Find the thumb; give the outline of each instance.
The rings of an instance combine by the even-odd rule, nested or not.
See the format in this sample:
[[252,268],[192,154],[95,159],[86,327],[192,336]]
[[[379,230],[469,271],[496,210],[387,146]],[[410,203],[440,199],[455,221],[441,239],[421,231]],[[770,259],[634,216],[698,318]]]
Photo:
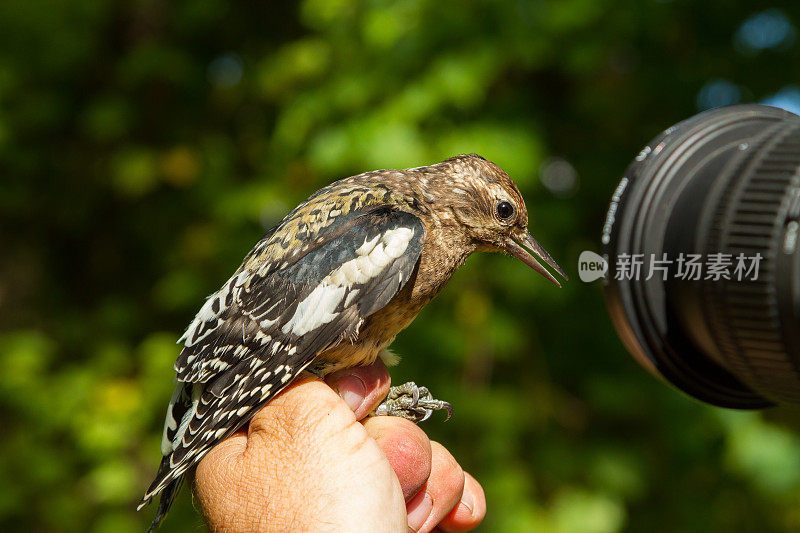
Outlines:
[[[269,441],[269,447],[294,444],[301,439],[305,445],[319,444],[321,439],[329,437],[323,430],[326,426],[332,432],[337,428],[364,417],[386,396],[390,382],[388,371],[382,361],[378,360],[371,365],[343,370],[329,375],[325,383],[312,374],[304,373],[259,410],[247,425],[218,444],[212,452],[216,458],[239,458],[250,448],[263,445],[265,441]],[[215,463],[211,457],[206,463]],[[324,418],[328,423],[321,425]]]
[[[200,505],[212,530],[229,530],[246,531],[263,529],[264,520],[268,518],[271,532],[297,529],[298,524],[333,523],[350,524],[355,520],[364,521],[372,501],[397,503],[398,516],[404,517],[405,510],[399,483],[391,481],[391,467],[382,455],[378,446],[367,434],[347,404],[325,383],[311,376],[304,376],[284,390],[256,413],[249,425],[216,446],[202,459],[196,470],[195,489]],[[368,494],[372,498],[354,498],[353,494]],[[366,467],[377,474],[364,477]],[[369,479],[369,490],[365,491],[365,477]]]
[[249,424],[245,445],[250,447],[261,445],[265,439],[271,448],[279,443],[308,446],[311,450],[315,444],[319,444],[334,435],[337,429],[355,422],[355,417],[345,402],[324,382],[309,374],[305,374],[280,393],[254,415]]
[[312,451],[323,449],[343,427],[357,423],[352,412],[340,397],[325,383],[310,375],[304,375],[286,388],[255,414],[248,424],[213,447],[199,463],[194,476],[194,484],[201,501],[214,498],[213,491],[224,491],[239,485],[255,486],[281,478],[280,465],[304,465],[311,469],[320,456]]
[[373,364],[366,366],[353,367],[335,372],[326,376],[325,380],[340,396],[355,414],[357,420],[361,420],[374,410],[387,395],[389,391],[390,381],[389,371],[381,360],[377,359]]

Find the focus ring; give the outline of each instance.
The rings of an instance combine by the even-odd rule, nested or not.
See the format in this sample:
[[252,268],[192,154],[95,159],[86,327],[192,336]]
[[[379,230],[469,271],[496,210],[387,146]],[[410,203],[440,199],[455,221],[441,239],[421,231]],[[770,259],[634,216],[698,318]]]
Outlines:
[[[800,369],[786,354],[791,353],[781,325],[776,292],[776,269],[790,188],[797,186],[800,166],[800,127],[796,126],[769,135],[755,146],[741,146],[747,151],[717,208],[712,224],[706,254],[729,253],[731,279],[706,280],[703,285],[705,299],[722,358],[731,370],[757,390],[770,392],[772,399],[785,402],[800,401]],[[753,261],[758,261],[758,273],[734,270],[741,255],[745,267],[754,267]]]

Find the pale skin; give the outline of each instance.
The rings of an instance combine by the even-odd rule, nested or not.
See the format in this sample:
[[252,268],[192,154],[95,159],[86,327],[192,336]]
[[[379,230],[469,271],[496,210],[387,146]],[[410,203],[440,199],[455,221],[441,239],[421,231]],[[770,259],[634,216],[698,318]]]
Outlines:
[[482,488],[472,476],[464,472],[452,455],[439,442],[431,441],[416,424],[398,417],[367,417],[388,392],[390,381],[386,366],[379,360],[370,366],[343,370],[327,376],[326,383],[310,376],[299,379],[258,412],[247,427],[221,442],[206,455],[198,466],[194,482],[195,493],[211,530],[228,532],[249,531],[273,532],[296,531],[408,532],[467,531],[477,526],[486,514],[486,503]]

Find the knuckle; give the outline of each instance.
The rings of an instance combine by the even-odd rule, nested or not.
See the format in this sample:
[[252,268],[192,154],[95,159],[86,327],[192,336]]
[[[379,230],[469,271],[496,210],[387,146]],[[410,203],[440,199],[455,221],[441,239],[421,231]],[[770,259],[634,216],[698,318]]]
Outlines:
[[385,452],[399,463],[411,465],[417,470],[425,474],[426,479],[430,474],[432,466],[431,452],[430,448],[414,432],[400,431],[391,434],[385,438]]

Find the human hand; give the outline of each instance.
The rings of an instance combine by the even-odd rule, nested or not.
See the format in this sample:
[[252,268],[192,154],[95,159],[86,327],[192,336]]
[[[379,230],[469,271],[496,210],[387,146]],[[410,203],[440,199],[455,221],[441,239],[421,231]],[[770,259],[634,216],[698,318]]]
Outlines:
[[371,366],[344,370],[328,376],[327,383],[306,376],[290,386],[256,414],[248,425],[220,443],[206,455],[197,467],[194,489],[211,531],[347,531],[428,532],[437,528],[442,531],[466,531],[478,525],[485,515],[486,505],[482,488],[469,474],[465,474],[453,457],[441,444],[431,441],[417,425],[402,418],[381,416],[365,418],[388,393],[389,374],[382,362],[378,361]]

